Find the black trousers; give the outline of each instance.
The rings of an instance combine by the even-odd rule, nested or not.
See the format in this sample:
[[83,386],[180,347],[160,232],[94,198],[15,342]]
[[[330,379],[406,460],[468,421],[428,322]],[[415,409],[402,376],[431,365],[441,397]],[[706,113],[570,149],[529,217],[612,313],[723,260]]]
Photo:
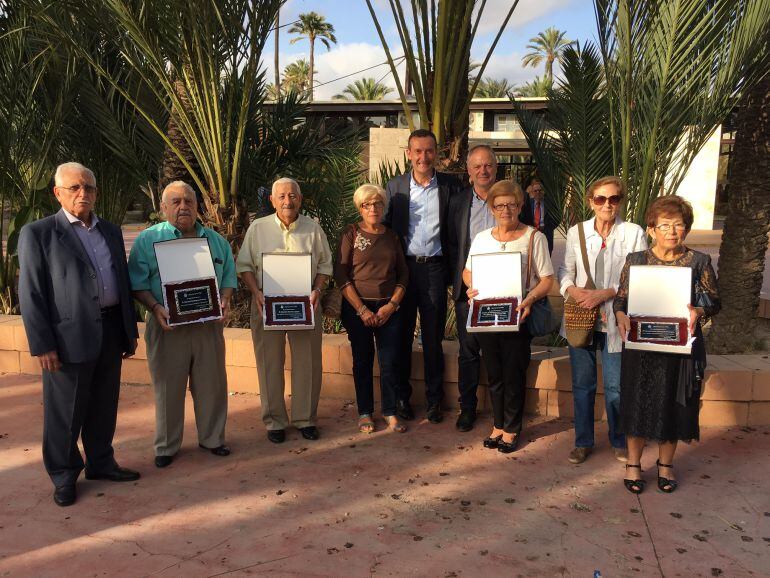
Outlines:
[[459,301],[455,301],[454,304],[459,345],[458,362],[458,378],[459,402],[462,410],[477,410],[477,390],[478,386],[481,360],[481,345],[477,333],[467,333],[466,324],[469,308],[468,301],[464,298]]
[[[43,371],[44,426],[43,439],[43,459],[46,470],[55,486],[74,484],[85,466],[92,472],[105,472],[115,466],[112,443],[115,430],[119,395],[122,354],[125,349],[125,336],[120,307],[108,311],[102,318],[103,332],[101,349],[96,360],[84,363],[62,363],[61,369],[56,372]],[[78,447],[78,439],[81,435],[86,458],[85,465]]]
[[[353,371],[358,412],[359,416],[374,413],[373,369],[375,350],[375,342],[380,371],[381,411],[383,416],[391,416],[396,414],[396,391],[397,377],[396,372],[400,335],[400,311],[394,312],[383,326],[375,328],[365,326],[361,319],[347,300],[343,299],[341,313],[341,320],[346,329],[351,346],[353,361]],[[375,313],[390,300],[363,300],[369,309]]]
[[412,350],[417,314],[419,310],[424,358],[424,370],[427,404],[431,405],[440,404],[443,397],[443,377],[444,373],[442,344],[446,322],[447,292],[445,264],[439,261],[419,263],[412,259],[407,258],[409,273],[409,284],[400,308],[401,318],[401,334],[399,360],[398,400],[409,401],[413,389],[410,382]]
[[522,428],[525,398],[527,369],[531,359],[530,336],[524,324],[519,332],[482,333],[478,334],[482,346],[483,358],[488,376],[488,389],[493,409],[494,426],[508,433],[519,434]]

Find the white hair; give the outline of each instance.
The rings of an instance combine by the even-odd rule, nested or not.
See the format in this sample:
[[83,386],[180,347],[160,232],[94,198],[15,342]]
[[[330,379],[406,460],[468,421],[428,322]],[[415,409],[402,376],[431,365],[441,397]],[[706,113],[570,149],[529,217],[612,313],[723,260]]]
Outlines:
[[286,177],[282,177],[273,182],[271,192],[271,196],[275,193],[277,185],[287,184],[291,184],[294,188],[296,193],[301,196],[301,190],[298,182],[292,178]]
[[161,197],[161,201],[165,203],[166,201],[167,192],[172,189],[181,188],[185,190],[185,192],[190,193],[197,204],[197,197],[193,188],[187,183],[181,180],[177,180],[168,184],[163,190]]
[[54,180],[55,186],[62,186],[63,173],[71,171],[77,171],[89,175],[95,182],[96,180],[93,171],[80,163],[74,162],[66,162],[57,166],[54,176]]

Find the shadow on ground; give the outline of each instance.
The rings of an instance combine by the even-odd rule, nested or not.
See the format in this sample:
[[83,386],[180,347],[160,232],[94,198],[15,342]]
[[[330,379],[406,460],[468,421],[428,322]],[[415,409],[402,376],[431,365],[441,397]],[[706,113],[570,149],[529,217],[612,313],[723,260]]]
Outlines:
[[526,428],[522,448],[510,457],[482,448],[480,441],[488,431],[489,416],[481,416],[477,429],[464,435],[455,430],[451,416],[438,426],[416,421],[404,436],[383,431],[367,436],[355,432],[355,405],[341,400],[324,400],[319,411],[322,440],[309,443],[292,430],[285,445],[269,444],[259,417],[258,395],[231,395],[228,439],[234,453],[220,459],[198,449],[190,404],[183,449],[170,467],[162,471],[152,466],[153,402],[150,387],[124,386],[115,446],[120,464],[141,470],[143,478],[132,484],[80,481],[78,502],[71,508],[56,508],[40,458],[41,396],[37,377],[2,376],[0,388],[0,576],[169,576],[202,577],[270,574],[274,576],[588,576],[599,569],[603,576],[762,576],[770,566],[770,499],[766,488],[770,470],[770,429],[703,429],[701,443],[683,446],[675,460],[682,488],[673,495],[658,493],[654,483],[654,452],[643,459],[648,488],[640,499],[624,491],[622,466],[612,458],[604,424],[597,424],[597,449],[585,464],[573,467],[565,460],[573,442],[570,422],[532,420]]

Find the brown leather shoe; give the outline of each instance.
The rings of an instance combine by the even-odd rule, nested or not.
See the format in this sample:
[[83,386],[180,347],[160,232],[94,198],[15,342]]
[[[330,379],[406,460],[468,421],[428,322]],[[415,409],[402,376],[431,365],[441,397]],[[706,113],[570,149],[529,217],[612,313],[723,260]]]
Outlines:
[[592,452],[592,447],[576,447],[569,453],[568,460],[570,463],[577,464],[583,463]]

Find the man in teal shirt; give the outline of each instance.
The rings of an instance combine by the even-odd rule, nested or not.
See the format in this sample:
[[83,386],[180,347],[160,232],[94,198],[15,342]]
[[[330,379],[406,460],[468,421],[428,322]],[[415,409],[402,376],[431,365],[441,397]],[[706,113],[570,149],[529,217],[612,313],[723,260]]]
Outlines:
[[155,393],[156,407],[155,466],[163,468],[169,465],[180,448],[183,436],[185,395],[188,381],[194,404],[199,446],[218,456],[228,456],[231,450],[225,445],[225,428],[227,416],[227,384],[223,322],[217,320],[169,327],[169,312],[164,306],[161,283],[153,243],[186,237],[206,237],[208,241],[219,287],[223,318],[227,319],[232,293],[238,284],[232,252],[227,240],[213,230],[196,222],[197,202],[193,188],[180,180],[166,186],[162,196],[161,209],[167,220],[141,232],[133,245],[129,259],[129,273],[134,297],[150,311],[145,331],[148,361]]

